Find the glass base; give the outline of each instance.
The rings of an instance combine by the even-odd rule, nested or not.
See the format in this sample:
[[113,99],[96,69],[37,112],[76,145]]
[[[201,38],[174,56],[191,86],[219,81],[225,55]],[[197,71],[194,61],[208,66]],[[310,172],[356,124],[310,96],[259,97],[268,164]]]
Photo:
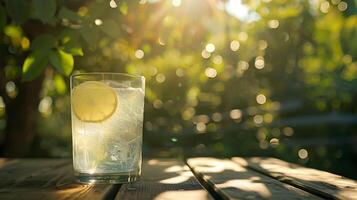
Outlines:
[[113,184],[124,183],[133,182],[139,180],[140,176],[140,174],[138,173],[126,173],[106,174],[90,174],[80,173],[76,173],[75,176],[78,182],[86,184]]

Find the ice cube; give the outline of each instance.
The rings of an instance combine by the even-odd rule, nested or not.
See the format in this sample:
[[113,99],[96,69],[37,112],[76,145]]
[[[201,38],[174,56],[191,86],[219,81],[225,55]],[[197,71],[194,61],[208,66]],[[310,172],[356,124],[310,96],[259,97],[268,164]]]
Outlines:
[[139,136],[130,142],[126,142],[122,141],[121,142],[119,138],[115,140],[114,140],[106,146],[108,154],[106,159],[103,160],[99,165],[97,170],[105,172],[115,172],[119,171],[124,172],[134,171],[138,163],[141,158],[140,147],[141,149],[142,138]]

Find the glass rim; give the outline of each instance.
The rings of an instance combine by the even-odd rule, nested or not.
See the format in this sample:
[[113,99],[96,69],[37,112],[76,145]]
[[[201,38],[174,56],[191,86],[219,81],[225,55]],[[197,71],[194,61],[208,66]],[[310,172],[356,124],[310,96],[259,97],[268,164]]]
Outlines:
[[69,77],[72,79],[78,76],[87,75],[117,75],[133,78],[138,78],[146,80],[145,79],[145,77],[141,75],[130,74],[128,73],[111,72],[85,72],[81,73],[81,72],[79,73],[73,74]]

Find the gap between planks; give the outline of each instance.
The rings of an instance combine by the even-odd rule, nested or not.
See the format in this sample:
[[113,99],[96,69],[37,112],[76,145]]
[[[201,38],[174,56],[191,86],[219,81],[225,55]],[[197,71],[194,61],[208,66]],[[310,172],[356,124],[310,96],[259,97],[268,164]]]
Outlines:
[[148,160],[144,160],[142,167],[142,173],[141,178],[139,181],[131,183],[123,184],[116,195],[116,200],[134,199],[146,199],[163,200],[167,199],[206,200],[212,200],[213,198],[207,190],[201,185],[187,165],[182,161],[174,159],[152,159]]

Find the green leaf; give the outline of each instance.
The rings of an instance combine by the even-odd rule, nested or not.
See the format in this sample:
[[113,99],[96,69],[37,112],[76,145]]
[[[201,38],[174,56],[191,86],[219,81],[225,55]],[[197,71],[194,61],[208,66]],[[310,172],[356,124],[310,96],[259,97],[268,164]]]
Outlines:
[[9,15],[17,24],[21,24],[27,20],[30,16],[30,2],[27,0],[5,0],[6,8]]
[[4,31],[5,35],[6,35],[12,38],[17,39],[21,39],[22,35],[22,31],[20,26],[12,25],[7,25],[4,29]]
[[54,20],[52,20],[55,14],[56,10],[56,1],[54,0],[33,0],[34,16],[36,18],[40,20],[44,23],[49,23]]
[[83,56],[83,51],[80,45],[79,44],[79,43],[73,41],[69,41],[71,42],[68,42],[64,44],[62,49],[64,49],[62,50],[73,55]]
[[57,50],[59,51],[51,51],[50,54],[50,62],[54,67],[55,69],[61,73],[62,73],[67,76],[70,75],[73,69],[74,62],[73,57],[72,55],[65,52],[61,50]]
[[29,55],[25,60],[22,68],[23,80],[26,81],[32,80],[39,76],[43,71],[48,63],[48,52],[46,51],[35,51]]
[[4,8],[2,8],[4,7],[0,5],[0,31],[1,33],[3,29],[6,24],[6,12]]
[[97,28],[90,28],[88,25],[83,27],[80,30],[80,32],[82,36],[85,40],[90,46],[95,46],[99,38],[99,32]]
[[33,41],[31,45],[31,49],[34,50],[49,50],[54,47],[55,47],[56,43],[56,40],[54,36],[49,34],[42,34],[38,36],[33,40]]
[[54,77],[54,82],[55,88],[58,94],[65,94],[67,89],[66,83],[65,82],[62,76],[57,74]]
[[120,11],[123,15],[127,15],[128,11],[128,5],[124,2],[122,2],[119,9]]
[[121,31],[119,26],[115,21],[111,19],[108,19],[102,22],[104,23],[100,26],[101,30],[109,36],[113,38],[117,38],[120,37],[120,33]]
[[59,37],[62,44],[64,44],[71,41],[78,41],[79,36],[79,32],[77,30],[69,29],[65,29],[60,33]]
[[88,11],[89,9],[90,16],[89,16],[91,21],[93,21],[98,18],[100,18],[104,14],[108,13],[108,9],[112,9],[107,6],[109,5],[99,1],[94,2],[93,0],[93,4],[92,2],[88,7]]
[[62,45],[61,49],[64,51],[73,55],[76,55],[83,56],[83,51],[79,41],[79,35],[77,31],[70,30],[66,29],[67,30],[62,31],[59,37]]
[[73,21],[80,21],[81,19],[81,17],[75,12],[65,7],[61,7],[61,8],[58,15],[60,19],[65,19]]
[[10,80],[15,79],[19,77],[20,77],[22,72],[20,67],[18,66],[10,65],[8,65],[4,67],[4,70],[6,79]]

